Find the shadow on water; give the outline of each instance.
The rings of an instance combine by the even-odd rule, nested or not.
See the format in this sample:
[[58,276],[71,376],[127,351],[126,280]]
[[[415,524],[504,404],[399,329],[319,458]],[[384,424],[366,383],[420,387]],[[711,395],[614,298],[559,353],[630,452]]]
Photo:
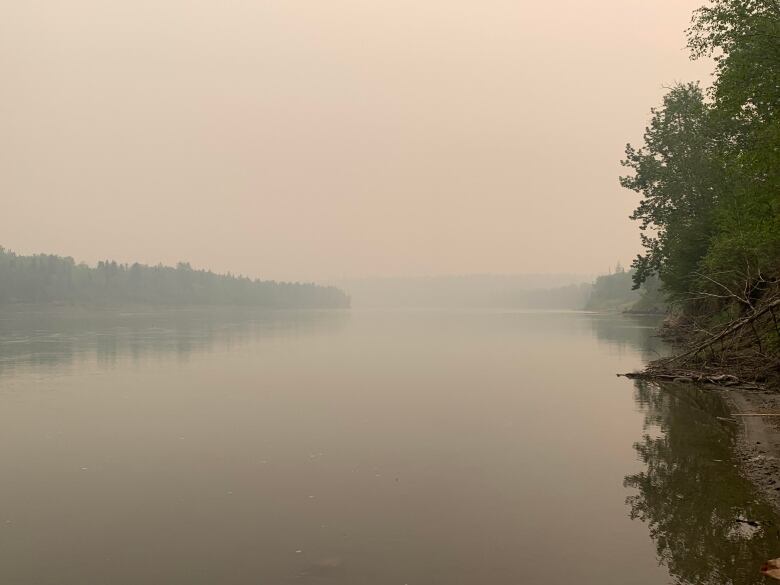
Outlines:
[[[678,584],[743,585],[766,582],[759,572],[761,562],[780,555],[780,528],[777,517],[738,470],[734,454],[735,424],[722,419],[730,416],[723,398],[716,392],[684,384],[658,384],[636,381],[635,399],[644,416],[644,436],[634,447],[646,469],[625,478],[625,487],[636,489],[637,493],[627,498],[631,517],[646,522],[656,546],[659,562],[665,565]],[[752,526],[739,519],[757,521],[760,526]]]
[[130,309],[90,310],[71,308],[40,308],[34,309],[0,311],[0,378],[24,370],[46,371],[93,359],[104,365],[111,365],[121,358],[136,359],[174,357],[187,360],[193,352],[206,352],[221,348],[237,347],[261,339],[277,339],[328,332],[345,325],[349,312],[308,310],[298,311],[274,311],[237,308]]

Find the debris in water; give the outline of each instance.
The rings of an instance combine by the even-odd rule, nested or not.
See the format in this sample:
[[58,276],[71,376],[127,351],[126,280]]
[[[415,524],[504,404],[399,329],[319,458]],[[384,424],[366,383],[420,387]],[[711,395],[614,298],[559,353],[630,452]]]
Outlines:
[[761,573],[766,576],[771,577],[775,579],[780,580],[780,558],[776,558],[768,561],[762,565],[761,569]]

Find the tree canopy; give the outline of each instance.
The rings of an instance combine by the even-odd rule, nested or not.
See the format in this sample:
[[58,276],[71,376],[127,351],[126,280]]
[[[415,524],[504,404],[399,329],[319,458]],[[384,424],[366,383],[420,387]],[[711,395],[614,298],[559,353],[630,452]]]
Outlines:
[[780,274],[780,123],[777,116],[780,105],[780,4],[775,0],[714,0],[695,12],[687,36],[692,58],[713,57],[716,66],[713,85],[705,90],[695,83],[677,84],[668,91],[661,106],[651,111],[651,120],[640,147],[627,146],[624,164],[631,172],[620,179],[622,185],[642,195],[632,218],[639,221],[644,252],[634,260],[634,283],[637,287],[653,274],[658,274],[671,297],[689,305],[720,295],[726,290],[757,287]]

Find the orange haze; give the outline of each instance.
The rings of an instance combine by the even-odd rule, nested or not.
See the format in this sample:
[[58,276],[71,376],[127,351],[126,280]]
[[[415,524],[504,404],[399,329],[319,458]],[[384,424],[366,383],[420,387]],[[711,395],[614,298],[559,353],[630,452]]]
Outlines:
[[327,279],[385,275],[544,272],[598,273],[638,250],[637,228],[627,219],[636,199],[617,185],[624,143],[639,140],[650,110],[668,85],[678,80],[709,79],[710,64],[689,62],[683,32],[700,0],[558,0],[330,0],[326,1],[32,0],[5,3],[0,29],[0,244],[21,252],[52,251],[92,262],[103,257],[151,263],[189,260],[193,265],[276,279]]

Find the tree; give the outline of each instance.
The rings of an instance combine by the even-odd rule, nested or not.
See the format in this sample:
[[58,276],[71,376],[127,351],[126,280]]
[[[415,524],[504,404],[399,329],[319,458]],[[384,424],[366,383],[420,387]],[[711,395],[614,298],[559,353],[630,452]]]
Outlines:
[[688,36],[693,57],[710,56],[716,61],[716,77],[710,92],[713,122],[718,128],[719,140],[718,145],[731,188],[724,196],[717,212],[718,232],[705,259],[703,270],[710,275],[715,275],[728,287],[751,287],[764,281],[764,274],[778,274],[780,257],[780,121],[777,116],[780,105],[780,3],[776,0],[716,0],[696,11]]
[[714,208],[724,185],[723,168],[716,149],[708,110],[702,89],[695,83],[675,85],[664,97],[662,107],[651,110],[652,119],[644,134],[644,144],[639,149],[627,144],[626,157],[622,164],[634,172],[620,178],[621,185],[641,194],[643,198],[630,218],[640,221],[641,238],[645,253],[638,255],[632,264],[634,270],[634,287],[638,288],[650,275],[658,272],[670,293],[679,294],[688,290],[689,281],[707,252],[709,242],[714,230]]
[[643,195],[632,218],[639,221],[644,252],[634,262],[636,287],[653,274],[658,274],[668,294],[689,304],[707,298],[741,298],[755,297],[780,275],[780,121],[777,116],[780,105],[780,2],[776,0],[713,0],[695,12],[687,37],[692,58],[712,57],[716,65],[714,83],[705,93],[695,84],[677,85],[665,96],[663,106],[654,111],[641,148],[627,147],[624,165],[634,172],[620,180],[624,186]]

